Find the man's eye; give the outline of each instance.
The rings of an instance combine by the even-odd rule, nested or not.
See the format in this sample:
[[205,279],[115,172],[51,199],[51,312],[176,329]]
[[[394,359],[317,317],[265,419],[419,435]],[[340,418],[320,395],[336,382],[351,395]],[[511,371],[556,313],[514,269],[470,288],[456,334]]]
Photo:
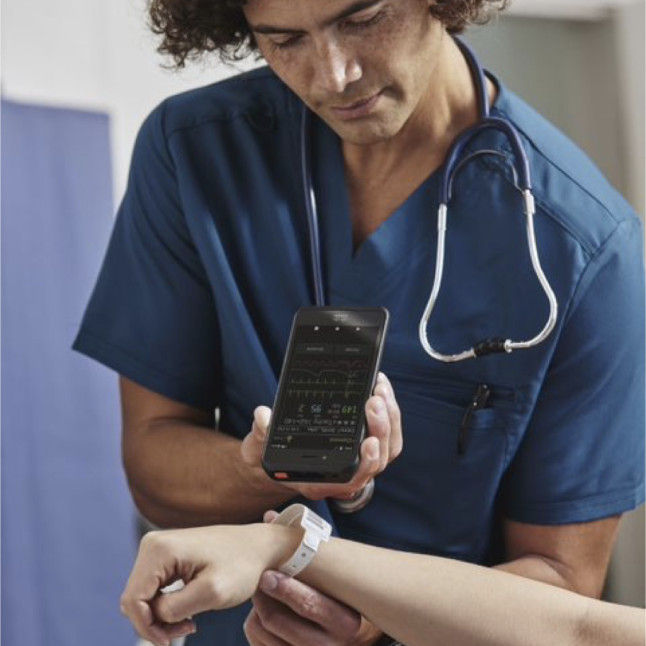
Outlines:
[[379,11],[370,17],[362,20],[360,19],[350,20],[346,21],[344,27],[348,30],[359,30],[367,28],[380,21],[385,15],[384,11]]
[[[360,19],[347,20],[342,23],[342,27],[347,31],[359,31],[367,28],[379,22],[379,21],[386,16],[384,11],[379,11],[368,18]],[[297,46],[302,40],[302,35],[296,35],[283,40],[278,41],[274,40],[270,40],[270,43],[273,49],[278,50],[285,50]]]
[[301,36],[294,36],[282,41],[277,41],[271,40],[272,46],[276,49],[287,49],[294,46],[301,41]]

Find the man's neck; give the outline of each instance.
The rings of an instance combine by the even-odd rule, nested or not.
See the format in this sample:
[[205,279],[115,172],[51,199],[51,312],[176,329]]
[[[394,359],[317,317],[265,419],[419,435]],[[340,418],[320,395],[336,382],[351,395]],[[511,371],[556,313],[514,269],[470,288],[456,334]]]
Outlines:
[[[476,89],[466,60],[454,40],[445,34],[438,62],[430,79],[429,85],[414,111],[399,132],[388,140],[368,145],[359,145],[343,142],[342,147],[349,180],[370,177],[378,184],[383,177],[388,177],[394,169],[409,166],[413,168],[423,168],[425,177],[441,164],[453,140],[465,128],[477,122],[479,118]],[[495,91],[494,85],[487,80],[489,95],[493,102]]]

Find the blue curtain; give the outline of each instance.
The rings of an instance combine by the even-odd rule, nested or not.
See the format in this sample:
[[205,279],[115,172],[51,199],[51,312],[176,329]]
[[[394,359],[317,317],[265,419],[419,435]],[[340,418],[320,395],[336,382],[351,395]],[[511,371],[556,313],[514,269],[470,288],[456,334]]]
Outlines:
[[2,409],[1,483],[2,487],[2,642],[4,646],[128,646],[135,643],[135,635],[119,612],[118,600],[135,554],[135,517],[120,464],[119,439],[120,427],[116,376],[69,350],[104,252],[112,222],[111,173],[108,117],[104,114],[26,105],[2,100],[2,228],[1,232],[2,336],[1,381]]

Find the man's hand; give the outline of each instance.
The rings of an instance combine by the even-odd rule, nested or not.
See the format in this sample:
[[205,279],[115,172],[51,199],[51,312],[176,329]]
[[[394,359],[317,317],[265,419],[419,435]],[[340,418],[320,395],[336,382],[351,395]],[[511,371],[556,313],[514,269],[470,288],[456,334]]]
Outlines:
[[278,572],[268,571],[261,576],[260,589],[252,596],[253,608],[244,623],[244,631],[250,646],[345,646],[370,646],[383,634],[353,609],[323,594],[299,581]]
[[[366,403],[365,408],[367,423],[367,436],[362,443],[360,451],[360,464],[357,471],[348,483],[338,484],[320,484],[282,483],[285,487],[293,489],[310,500],[320,500],[328,497],[346,499],[350,498],[387,467],[402,451],[403,443],[400,411],[391,384],[384,374],[380,372],[373,393]],[[265,406],[258,406],[254,412],[254,420],[251,431],[244,439],[241,446],[242,457],[245,463],[251,466],[260,467],[265,438],[272,410]]]
[[[244,632],[251,646],[350,646],[372,646],[383,633],[360,615],[357,611],[305,584],[279,572],[267,571],[261,577],[259,587],[252,599],[253,607],[244,624]],[[264,523],[270,523],[279,515],[276,511],[270,510],[264,513]]]

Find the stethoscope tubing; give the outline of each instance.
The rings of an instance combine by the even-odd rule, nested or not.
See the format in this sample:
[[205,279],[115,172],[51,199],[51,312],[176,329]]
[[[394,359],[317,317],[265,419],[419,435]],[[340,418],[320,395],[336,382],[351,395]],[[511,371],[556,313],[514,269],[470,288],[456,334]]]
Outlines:
[[313,184],[310,163],[311,158],[310,149],[310,114],[304,103],[301,112],[300,143],[301,178],[304,193],[304,199],[309,231],[311,263],[316,305],[320,307],[325,306],[325,297],[323,283],[321,251],[319,232],[317,203]]
[[[419,340],[426,352],[433,358],[443,362],[450,363],[501,352],[510,353],[514,350],[531,348],[545,340],[553,330],[558,316],[558,302],[540,263],[534,226],[535,204],[532,192],[530,167],[519,133],[508,120],[491,116],[484,71],[472,50],[461,40],[456,38],[456,42],[465,56],[475,85],[480,117],[479,122],[466,130],[454,141],[447,154],[442,173],[438,214],[438,237],[434,280],[430,296],[419,323]],[[434,349],[428,340],[427,329],[428,322],[438,297],[443,277],[448,208],[450,202],[454,177],[466,161],[477,154],[491,153],[500,154],[495,151],[477,151],[464,158],[463,153],[476,136],[489,129],[497,130],[502,133],[510,144],[514,159],[513,166],[515,184],[521,193],[526,217],[527,242],[533,269],[549,303],[549,313],[543,328],[532,338],[520,341],[495,337],[482,340],[467,350],[452,354],[444,354]],[[310,237],[310,250],[315,302],[319,306],[325,306],[325,300],[317,206],[310,165],[310,114],[304,103],[302,107],[300,136],[301,176]]]
[[[442,362],[451,363],[495,353],[510,353],[514,350],[531,348],[544,341],[554,329],[558,314],[558,302],[540,263],[534,226],[535,203],[532,191],[530,166],[520,136],[514,126],[507,120],[490,116],[490,112],[485,73],[472,50],[462,41],[456,38],[457,43],[465,56],[475,85],[480,117],[479,122],[462,133],[450,147],[443,169],[437,220],[438,236],[433,286],[419,324],[418,335],[424,350],[433,358]],[[533,269],[549,303],[549,313],[543,328],[532,338],[522,341],[515,341],[496,337],[483,340],[470,348],[454,354],[440,353],[431,346],[427,333],[428,322],[438,297],[443,277],[448,209],[454,177],[461,167],[475,155],[489,153],[501,155],[498,151],[483,150],[472,153],[465,159],[462,154],[476,136],[489,129],[494,129],[502,133],[510,144],[514,158],[513,168],[515,184],[521,194],[526,218],[526,237]],[[309,232],[312,276],[316,306],[326,305],[323,277],[317,203],[314,189],[310,161],[311,119],[307,106],[302,104],[300,138],[301,178]],[[374,489],[374,480],[352,500],[348,501],[334,501],[337,510],[346,513],[356,512],[368,504]]]

